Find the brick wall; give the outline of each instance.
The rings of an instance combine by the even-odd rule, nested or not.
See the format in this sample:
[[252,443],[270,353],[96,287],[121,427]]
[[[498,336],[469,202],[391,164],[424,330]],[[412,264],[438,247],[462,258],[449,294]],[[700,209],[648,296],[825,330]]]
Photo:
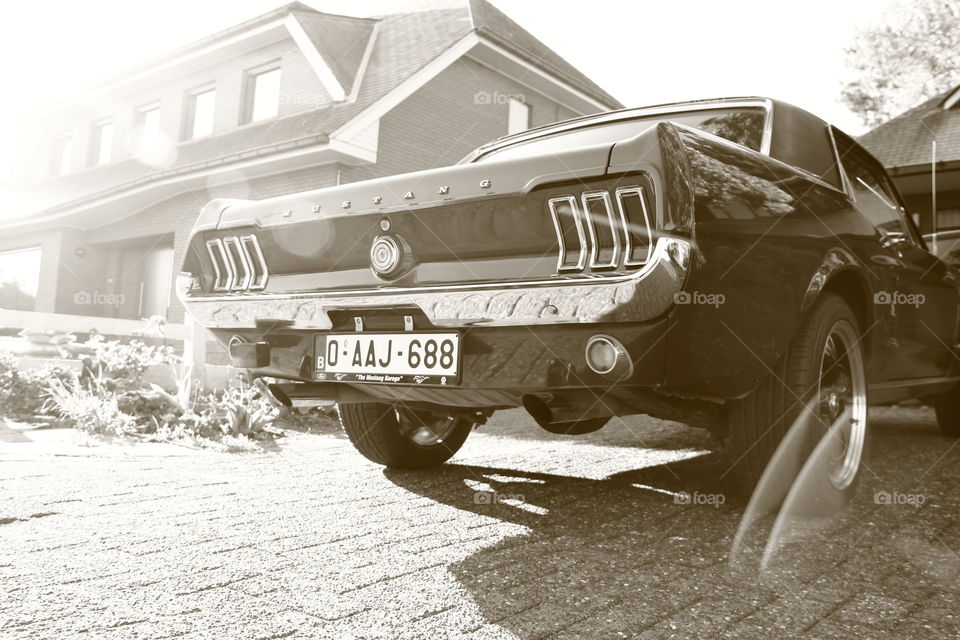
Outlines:
[[507,96],[521,97],[531,108],[531,127],[540,126],[579,115],[538,93],[534,92],[512,79],[467,58],[461,58],[380,119],[378,162],[374,165],[343,167],[341,182],[350,182],[417,170],[452,165],[479,145],[507,134],[508,111]]

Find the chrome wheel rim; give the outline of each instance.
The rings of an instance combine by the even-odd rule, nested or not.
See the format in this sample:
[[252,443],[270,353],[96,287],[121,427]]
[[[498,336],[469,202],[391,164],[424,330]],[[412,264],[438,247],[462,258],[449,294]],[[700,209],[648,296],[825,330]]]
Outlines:
[[[830,481],[836,489],[843,490],[849,487],[857,476],[862,460],[866,434],[867,401],[863,360],[859,345],[858,333],[848,320],[839,320],[831,328],[825,341],[821,357],[817,399],[817,414],[830,439],[827,471]],[[834,424],[841,419],[841,424]]]
[[400,433],[414,444],[421,447],[430,447],[443,444],[456,428],[459,420],[454,416],[438,416],[426,411],[420,411],[401,406],[395,406],[394,411],[399,427]]

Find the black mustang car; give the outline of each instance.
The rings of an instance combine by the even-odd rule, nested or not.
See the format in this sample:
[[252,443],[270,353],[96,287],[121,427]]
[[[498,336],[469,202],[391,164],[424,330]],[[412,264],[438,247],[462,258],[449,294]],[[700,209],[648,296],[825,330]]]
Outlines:
[[802,109],[764,98],[737,98],[622,110],[566,121],[497,140],[476,150],[458,165],[257,201],[215,200],[200,212],[177,287],[187,310],[228,348],[235,364],[271,381],[268,389],[283,403],[320,398],[337,400],[343,428],[361,454],[385,466],[420,467],[442,464],[460,448],[471,430],[498,409],[523,406],[540,426],[554,433],[581,434],[599,429],[613,417],[643,413],[727,433],[733,471],[748,485],[757,481],[777,444],[807,405],[825,424],[841,422],[827,475],[837,491],[848,491],[859,473],[867,432],[868,404],[888,404],[911,398],[931,398],[945,434],[960,436],[958,333],[958,273],[928,251],[881,164],[847,135]]

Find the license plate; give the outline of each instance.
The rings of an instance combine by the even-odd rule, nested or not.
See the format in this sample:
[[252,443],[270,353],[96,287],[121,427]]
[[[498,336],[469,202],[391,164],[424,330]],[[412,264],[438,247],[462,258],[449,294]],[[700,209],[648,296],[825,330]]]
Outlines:
[[456,333],[411,333],[394,334],[384,333],[368,333],[322,334],[315,337],[315,379],[322,380],[373,383],[451,385],[459,382],[460,335]]

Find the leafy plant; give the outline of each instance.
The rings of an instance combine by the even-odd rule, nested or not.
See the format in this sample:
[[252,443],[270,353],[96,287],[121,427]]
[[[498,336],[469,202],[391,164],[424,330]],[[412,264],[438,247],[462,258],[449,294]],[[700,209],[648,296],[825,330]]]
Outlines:
[[47,367],[22,371],[17,368],[17,359],[11,354],[0,351],[0,413],[10,416],[33,416],[44,413],[46,397],[44,394],[51,381],[67,382],[76,380],[76,375],[73,371],[57,367]]
[[249,386],[230,387],[218,393],[210,394],[203,399],[203,408],[199,414],[201,430],[218,429],[222,435],[255,437],[269,431],[280,412],[257,388]]
[[46,393],[48,399],[60,416],[69,421],[79,430],[96,434],[124,435],[134,432],[136,419],[120,410],[116,395],[98,383],[85,384],[78,380],[63,381],[58,379],[51,379]]
[[179,359],[174,353],[173,347],[148,345],[140,340],[135,340],[125,343],[114,340],[107,341],[101,336],[94,336],[84,345],[92,349],[93,355],[86,364],[90,374],[103,378],[108,387],[124,390],[142,386],[142,378],[149,367],[177,363]]
[[[273,425],[280,412],[260,385],[242,385],[202,395],[194,384],[192,368],[181,361],[169,347],[154,347],[135,340],[127,344],[95,338],[87,343],[92,352],[81,378],[67,370],[18,371],[15,357],[0,353],[0,414],[34,414],[54,412],[80,431],[98,434],[133,435],[138,434],[161,440],[188,438],[204,444],[214,443],[229,450],[247,450],[258,446],[254,442],[283,434]],[[155,385],[144,386],[143,377],[149,367],[163,364],[174,366],[174,388],[167,390]]]

